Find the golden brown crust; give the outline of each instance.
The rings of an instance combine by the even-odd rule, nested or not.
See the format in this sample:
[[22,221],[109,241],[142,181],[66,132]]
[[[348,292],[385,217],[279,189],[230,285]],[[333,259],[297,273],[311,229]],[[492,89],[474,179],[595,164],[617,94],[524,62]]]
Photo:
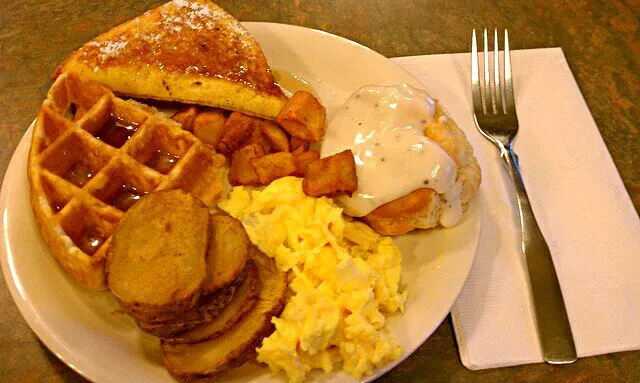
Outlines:
[[291,175],[297,171],[297,162],[294,154],[289,152],[277,152],[262,156],[262,157],[251,159],[251,164],[254,168],[260,184],[267,185],[279,178]]
[[[45,242],[60,264],[73,278],[77,282],[89,289],[98,291],[107,289],[106,278],[104,268],[106,257],[106,249],[109,244],[105,242],[104,247],[100,249],[90,256],[75,248],[70,248],[68,243],[63,236],[62,238],[56,229],[59,225],[51,221],[51,217],[45,213],[43,208],[38,207],[33,209],[37,224],[40,232]],[[30,184],[30,199],[32,206],[37,206],[41,205],[41,197],[38,192],[33,191],[33,183]],[[115,215],[113,219],[119,219]]]
[[358,182],[354,158],[352,151],[348,149],[343,151],[321,159],[309,163],[306,167],[302,186],[305,194],[312,197],[319,197],[321,196],[334,197],[344,194],[350,196],[357,190]]
[[288,287],[286,273],[280,272],[276,267],[274,260],[256,251],[252,258],[256,264],[261,284],[261,289],[258,301],[241,320],[228,331],[213,339],[207,341],[191,344],[174,344],[162,341],[161,346],[163,361],[170,374],[181,381],[211,381],[215,378],[229,369],[240,365],[250,359],[254,354],[255,347],[259,345],[263,338],[272,333],[274,328],[271,319],[274,315],[278,315],[284,307]]
[[218,212],[210,215],[210,238],[206,255],[207,275],[203,285],[203,293],[210,293],[233,284],[244,270],[249,259],[249,249],[250,241],[243,226],[239,221],[225,213]]
[[246,113],[273,119],[287,100],[282,91],[276,84],[263,52],[249,33],[230,15],[210,1],[202,0],[174,0],[120,25],[99,36],[76,51],[59,66],[53,78],[64,72],[75,72],[104,84],[117,93],[138,97],[200,104],[242,111]]
[[202,324],[188,331],[184,331],[171,336],[162,336],[164,341],[170,343],[196,343],[215,338],[227,331],[241,319],[253,306],[258,299],[258,295],[261,288],[255,265],[250,261],[247,266],[247,276],[237,288],[231,301],[222,310],[219,314],[210,321]]
[[259,184],[259,179],[255,169],[252,163],[252,159],[263,157],[265,153],[263,147],[259,144],[249,144],[236,151],[232,154],[229,176],[229,180],[232,186],[245,185],[254,185]]
[[[379,207],[362,219],[377,232],[384,235],[394,235],[403,234],[417,228],[427,229],[436,226],[439,220],[440,209],[443,203],[442,199],[433,189],[417,189],[416,191]],[[463,211],[467,209],[468,205],[475,197],[481,181],[481,172],[478,162],[473,153],[473,149],[463,132],[452,119],[448,118],[440,105],[436,102],[435,122],[427,125],[424,129],[425,136],[437,143],[457,163],[456,181],[460,183],[461,189],[459,197]]]
[[192,308],[199,299],[206,276],[205,256],[208,242],[209,213],[205,205],[194,197],[180,190],[169,190],[148,194],[133,206],[119,223],[113,235],[106,262],[107,281],[110,289],[125,311],[139,320],[150,321],[165,314],[181,312]]
[[[208,205],[214,204],[221,195],[224,157],[215,154],[191,134],[149,113],[139,105],[115,97],[106,87],[66,72],[55,81],[42,105],[33,131],[27,171],[31,203],[38,226],[46,243],[65,270],[84,286],[96,290],[107,289],[104,266],[111,235],[127,209],[141,196],[154,190],[181,189],[191,193]],[[134,129],[134,133],[117,142],[101,138],[103,132],[116,125],[116,120]],[[163,170],[152,163],[152,157],[163,152],[172,168]],[[82,168],[86,171],[85,176],[76,170]]]
[[226,118],[221,111],[211,111],[203,111],[197,114],[193,123],[193,134],[197,137],[204,143],[214,148],[222,135],[226,121]]
[[437,194],[434,190],[426,188],[420,188],[400,198],[387,203],[381,206],[362,218],[367,224],[377,232],[384,235],[397,235],[406,233],[416,228],[419,222],[419,214],[426,208],[430,209],[436,198],[437,200]]
[[[195,307],[182,313],[174,313],[157,317],[152,321],[136,321],[139,328],[146,332],[164,338],[173,336],[196,328],[212,321],[222,313],[235,296],[238,286],[233,285],[206,296],[201,296]],[[240,282],[244,282],[244,277]]]
[[277,123],[292,136],[297,137],[310,142],[318,142],[323,138],[325,131],[326,110],[310,92],[304,91],[296,91],[292,97],[284,106],[276,118]]
[[[438,143],[454,160],[458,166],[458,171],[456,177],[462,184],[460,199],[464,208],[474,199],[481,182],[481,170],[478,162],[473,152],[473,148],[463,132],[452,119],[448,118],[438,123],[430,124],[425,127],[424,132],[425,136]],[[444,115],[444,111],[439,106],[436,110],[436,119]]]
[[258,119],[239,112],[232,112],[226,122],[222,134],[216,145],[216,150],[228,157],[235,151],[241,148],[254,132],[258,124]]

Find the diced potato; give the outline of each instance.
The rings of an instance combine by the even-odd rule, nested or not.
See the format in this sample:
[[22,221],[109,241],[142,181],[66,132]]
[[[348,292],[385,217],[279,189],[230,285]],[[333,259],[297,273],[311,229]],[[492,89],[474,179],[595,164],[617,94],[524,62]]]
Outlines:
[[278,152],[270,154],[260,158],[251,160],[251,162],[254,167],[259,179],[260,184],[266,185],[270,184],[273,180],[283,177],[291,175],[296,172],[297,169],[295,156],[289,152]]
[[357,178],[354,157],[349,149],[331,156],[317,160],[308,165],[303,182],[303,190],[308,196],[315,197],[325,196],[334,197],[343,194],[350,195],[357,190]]
[[303,153],[304,152],[308,150],[309,146],[309,142],[305,140],[298,137],[292,136],[290,140],[290,146],[291,150],[290,151],[295,154]]
[[245,145],[256,144],[261,145],[264,151],[264,154],[268,154],[272,152],[272,145],[270,140],[262,133],[262,129],[260,127],[256,127],[253,132],[251,136],[245,143]]
[[222,113],[215,111],[205,111],[198,114],[193,121],[193,134],[206,144],[215,147],[223,134],[226,120]]
[[252,163],[253,160],[264,156],[264,151],[259,144],[252,144],[243,147],[233,153],[231,158],[230,173],[230,183],[235,186],[244,185],[255,185],[259,183],[258,175]]
[[275,151],[284,151],[289,152],[290,150],[289,140],[287,135],[279,126],[272,122],[264,120],[261,126],[261,131],[267,138],[271,143]]
[[238,112],[233,112],[226,121],[224,128],[224,133],[216,145],[216,150],[226,156],[228,156],[236,150],[242,147],[252,134],[255,128],[254,122],[254,118]]
[[298,154],[294,153],[296,160],[297,171],[292,175],[299,177],[304,177],[306,173],[308,166],[313,162],[320,159],[320,153],[314,150],[309,150],[311,151],[306,151]]
[[325,128],[326,110],[311,93],[304,91],[297,91],[287,102],[276,118],[276,122],[282,127],[291,135],[312,142],[317,142],[324,136]]
[[183,130],[192,131],[194,121],[198,112],[196,106],[189,106],[173,114],[170,118],[175,121],[181,124]]

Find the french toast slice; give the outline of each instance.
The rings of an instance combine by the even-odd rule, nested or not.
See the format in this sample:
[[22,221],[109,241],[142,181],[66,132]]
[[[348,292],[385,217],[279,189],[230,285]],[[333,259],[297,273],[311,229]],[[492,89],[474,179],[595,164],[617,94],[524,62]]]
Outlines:
[[173,0],[118,26],[95,38],[70,55],[57,69],[54,77],[65,72],[74,72],[105,85],[116,93],[133,97],[205,105],[238,111],[263,118],[275,119],[286,101],[286,97],[275,81],[262,50],[253,38],[239,22],[218,6],[207,0]]

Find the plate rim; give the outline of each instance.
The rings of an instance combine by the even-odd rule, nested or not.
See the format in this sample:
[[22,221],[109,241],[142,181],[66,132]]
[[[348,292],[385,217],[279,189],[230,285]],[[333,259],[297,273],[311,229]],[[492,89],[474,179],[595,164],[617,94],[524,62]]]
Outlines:
[[[42,343],[60,360],[74,371],[86,379],[93,381],[97,376],[102,375],[93,367],[82,364],[79,358],[53,335],[51,330],[41,318],[33,304],[27,298],[22,291],[20,279],[17,275],[13,263],[14,257],[8,235],[8,224],[7,211],[14,182],[20,175],[20,171],[12,171],[23,154],[28,156],[31,135],[36,122],[35,118],[20,140],[10,159],[0,190],[0,215],[2,219],[2,227],[0,231],[0,263],[5,281],[14,302],[23,318]],[[384,365],[369,376],[361,378],[361,382],[369,382],[382,376],[412,355],[435,331],[443,322],[450,312],[468,277],[476,255],[480,236],[482,216],[481,199],[481,193],[479,193],[468,208],[476,210],[474,255],[469,260],[464,271],[464,278],[455,292],[453,300],[449,303],[448,308],[412,349],[404,349],[401,357]],[[244,27],[269,27],[294,29],[321,35],[372,53],[385,60],[403,72],[431,94],[429,90],[417,79],[402,67],[385,56],[358,42],[318,29],[295,25],[271,22],[243,21]]]
[[[73,353],[63,353],[57,350],[66,348],[55,339],[45,322],[41,320],[37,311],[21,291],[22,287],[13,265],[13,256],[8,236],[8,220],[7,215],[9,196],[14,184],[15,180],[20,173],[9,170],[16,168],[15,162],[19,161],[20,155],[25,151],[28,157],[30,139],[37,117],[31,123],[20,140],[11,158],[0,189],[0,214],[2,218],[2,227],[0,231],[0,263],[4,279],[12,298],[22,317],[33,332],[49,351],[75,372],[88,380],[93,381],[86,371],[79,368]],[[28,214],[34,214],[30,210]]]

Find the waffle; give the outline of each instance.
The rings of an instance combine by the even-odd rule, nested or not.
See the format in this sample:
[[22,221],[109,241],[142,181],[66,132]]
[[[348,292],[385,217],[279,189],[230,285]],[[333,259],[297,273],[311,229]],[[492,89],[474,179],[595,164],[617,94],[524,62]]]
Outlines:
[[58,68],[56,74],[70,71],[99,82],[118,94],[136,97],[212,106],[274,120],[286,101],[286,97],[275,81],[262,50],[253,38],[239,22],[219,7],[207,0],[174,0],[120,25],[95,38],[70,55]]
[[183,130],[176,124],[147,112],[139,104],[123,100],[101,85],[72,74],[62,74],[53,84],[39,112],[33,133],[28,165],[31,203],[37,223],[45,241],[61,264],[75,279],[88,288],[98,290],[106,289],[104,264],[112,233],[127,210],[142,196],[154,190],[181,189],[194,195],[210,207],[220,198],[222,188],[224,157],[214,153],[189,132]]

